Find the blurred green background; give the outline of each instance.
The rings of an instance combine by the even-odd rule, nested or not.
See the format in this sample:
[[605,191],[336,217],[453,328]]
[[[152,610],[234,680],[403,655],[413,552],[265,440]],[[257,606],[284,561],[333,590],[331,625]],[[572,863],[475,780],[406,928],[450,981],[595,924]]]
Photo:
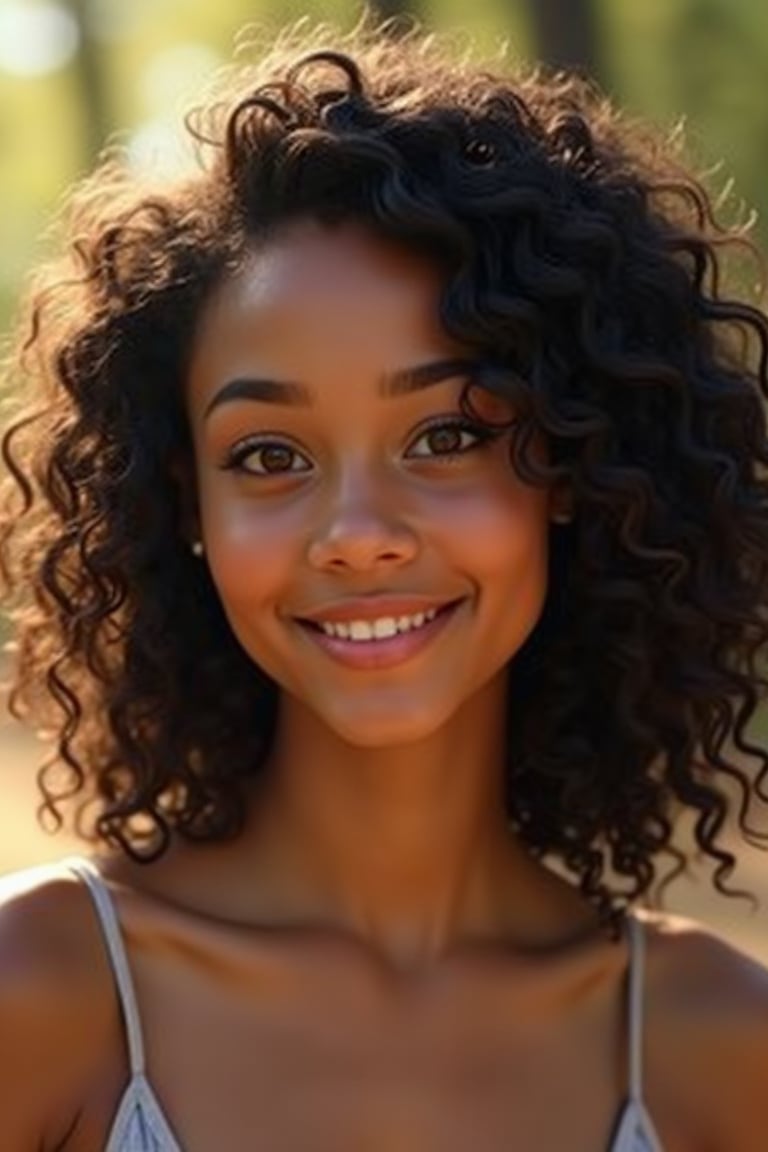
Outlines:
[[[126,144],[133,164],[158,170],[177,161],[182,148],[178,127],[181,112],[214,69],[231,58],[235,34],[249,22],[275,28],[304,14],[351,26],[361,8],[344,0],[152,0],[0,0],[0,327],[6,328],[22,276],[41,249],[40,232],[68,185],[86,170],[107,138]],[[724,164],[711,183],[718,190],[733,176],[735,197],[765,216],[768,208],[768,4],[763,0],[474,0],[414,0],[403,7],[436,28],[458,30],[473,37],[481,51],[508,39],[511,58],[581,66],[591,73],[617,102],[667,131],[684,117],[692,159],[699,170]],[[372,11],[393,14],[401,5],[381,0]]]
[[[304,15],[350,27],[360,18],[361,5],[335,0],[121,0],[0,0],[0,331],[8,331],[23,277],[47,249],[43,232],[70,185],[86,172],[106,141],[123,145],[133,166],[161,173],[184,160],[181,115],[216,69],[231,60],[236,34],[249,24],[274,30]],[[717,196],[732,181],[729,213],[757,211],[756,240],[765,249],[768,208],[768,4],[763,0],[473,0],[421,0],[406,5],[380,0],[369,9],[385,17],[406,10],[438,30],[451,30],[475,41],[479,53],[494,52],[502,40],[508,41],[508,58],[579,68],[591,74],[617,103],[667,133],[683,120],[691,162]],[[38,750],[0,709],[0,870],[62,854],[73,846],[60,838],[46,839],[36,830],[34,766]],[[746,851],[735,881],[761,895],[763,910],[751,917],[744,903],[710,898],[708,874],[674,887],[670,906],[709,921],[768,962],[768,856]]]

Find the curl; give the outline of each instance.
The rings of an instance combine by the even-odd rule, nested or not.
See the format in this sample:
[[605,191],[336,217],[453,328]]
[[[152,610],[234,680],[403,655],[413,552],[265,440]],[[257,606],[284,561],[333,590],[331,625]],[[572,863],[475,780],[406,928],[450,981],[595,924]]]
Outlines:
[[[77,194],[69,220],[70,254],[39,283],[25,314],[11,382],[31,401],[5,431],[1,450],[9,474],[0,532],[0,574],[20,642],[12,707],[56,735],[56,759],[70,771],[63,783],[50,766],[41,773],[45,810],[54,816],[76,798],[95,807],[92,835],[145,859],[163,854],[173,832],[194,840],[236,836],[243,819],[243,788],[268,757],[274,730],[278,690],[238,647],[207,571],[192,560],[183,538],[183,501],[177,477],[192,465],[183,394],[187,357],[199,312],[212,289],[273,229],[304,215],[328,224],[351,220],[433,259],[443,276],[439,312],[445,331],[472,349],[481,368],[476,385],[514,402],[509,464],[531,485],[566,484],[573,496],[574,521],[553,534],[549,593],[542,617],[509,671],[508,817],[533,855],[560,860],[607,921],[654,889],[665,856],[680,870],[688,860],[675,837],[680,812],[693,815],[695,848],[714,865],[714,884],[724,893],[735,859],[722,838],[729,818],[753,844],[767,839],[751,822],[752,808],[767,801],[768,756],[748,730],[763,700],[768,629],[768,453],[764,404],[768,391],[768,324],[759,309],[726,293],[721,261],[744,237],[717,224],[706,190],[655,142],[621,119],[595,91],[576,78],[494,74],[448,55],[439,42],[412,29],[395,39],[364,26],[349,38],[293,32],[259,65],[238,69],[194,121],[208,157],[197,175],[158,194],[109,166]],[[542,435],[551,449],[544,464],[530,449]]]

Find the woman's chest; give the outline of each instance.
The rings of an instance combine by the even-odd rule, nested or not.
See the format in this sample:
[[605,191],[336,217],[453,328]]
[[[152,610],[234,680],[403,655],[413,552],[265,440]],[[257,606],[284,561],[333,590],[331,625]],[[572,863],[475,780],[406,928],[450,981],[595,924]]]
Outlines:
[[[178,963],[178,956],[161,963],[133,954],[146,1047],[149,1082],[183,1152],[411,1152],[511,1152],[647,1152],[643,1145],[614,1148],[614,1140],[628,1085],[626,1017],[620,966],[615,962],[574,969],[543,982],[507,968],[470,967],[421,984],[394,983],[365,967],[321,952],[255,968],[221,970]],[[115,1070],[123,1065],[124,1040],[117,1026],[113,1040],[112,1077],[103,1081],[102,1114],[108,1117],[115,1107]],[[663,1152],[701,1152],[687,1143],[671,1141]],[[88,1152],[105,1147],[106,1137],[87,1145]]]
[[428,1071],[405,1059],[399,1068],[373,1061],[354,1063],[329,1056],[325,1067],[308,1069],[306,1061],[277,1061],[271,1070],[242,1054],[235,1065],[222,1055],[217,1069],[205,1061],[186,1061],[184,1082],[175,1078],[154,1085],[169,1122],[185,1152],[252,1152],[255,1147],[271,1152],[411,1152],[507,1152],[511,1147],[540,1152],[607,1152],[622,1097],[605,1084],[576,1075],[570,1080],[552,1077],[549,1070],[493,1068],[484,1060],[475,1069],[466,1057],[453,1074]]
[[351,994],[347,1003],[306,1005],[299,1015],[290,1009],[254,1013],[221,1002],[199,1007],[163,1030],[148,1029],[153,1059],[153,1085],[184,1152],[254,1152],[410,1152],[507,1152],[515,1148],[539,1152],[607,1152],[624,1095],[625,1073],[620,1033],[610,1012],[584,1011],[567,1021],[520,1025],[472,1014],[464,1002],[432,1016],[415,1008],[411,1016],[392,1008],[388,1014],[367,1010]]

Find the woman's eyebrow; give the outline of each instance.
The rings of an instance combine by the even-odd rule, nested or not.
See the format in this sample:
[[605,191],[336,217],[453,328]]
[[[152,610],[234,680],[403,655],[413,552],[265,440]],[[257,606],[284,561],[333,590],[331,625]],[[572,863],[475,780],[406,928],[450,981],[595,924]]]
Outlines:
[[[268,403],[307,407],[314,403],[312,391],[303,384],[266,378],[243,377],[234,379],[223,385],[210,400],[204,412],[204,419],[208,418],[215,409],[224,403],[244,399]],[[397,370],[382,377],[379,383],[379,394],[384,397],[395,397],[405,395],[442,382],[456,376],[468,376],[477,366],[477,361],[470,358],[455,358],[431,362]]]

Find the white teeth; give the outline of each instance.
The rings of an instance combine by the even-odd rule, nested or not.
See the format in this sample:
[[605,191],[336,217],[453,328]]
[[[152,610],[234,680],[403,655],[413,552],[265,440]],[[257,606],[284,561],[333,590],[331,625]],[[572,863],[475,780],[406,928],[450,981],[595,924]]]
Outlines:
[[415,629],[434,619],[438,609],[432,609],[424,613],[418,613],[412,616],[403,616],[399,618],[385,617],[369,621],[353,621],[342,623],[321,622],[320,626],[326,635],[354,641],[370,641],[390,638],[397,634]]

